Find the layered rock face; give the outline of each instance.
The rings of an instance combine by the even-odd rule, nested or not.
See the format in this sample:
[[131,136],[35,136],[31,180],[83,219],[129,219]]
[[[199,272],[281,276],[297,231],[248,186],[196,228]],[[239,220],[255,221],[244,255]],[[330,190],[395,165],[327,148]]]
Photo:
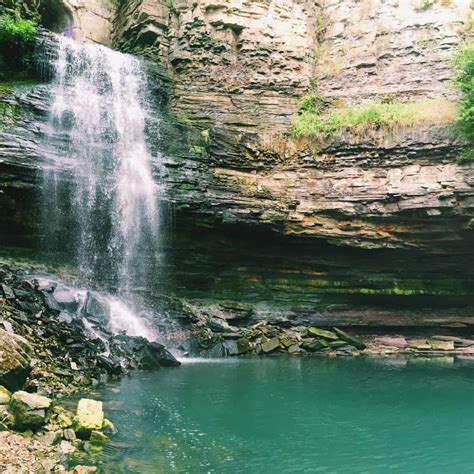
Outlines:
[[[166,67],[175,84],[171,105],[180,120],[202,130],[202,138],[190,144],[190,151],[201,152],[195,160],[190,152],[184,160],[169,159],[169,193],[177,205],[214,222],[262,225],[286,234],[308,235],[341,245],[372,248],[424,248],[433,251],[467,242],[473,211],[471,166],[456,163],[462,144],[447,127],[424,127],[387,131],[372,131],[360,136],[342,136],[328,144],[314,140],[294,140],[286,134],[301,97],[313,79],[316,91],[327,101],[350,104],[373,99],[409,100],[438,99],[456,100],[458,96],[452,86],[452,58],[469,25],[470,5],[462,1],[429,5],[414,2],[376,1],[316,2],[174,1],[166,21],[165,2],[126,1],[130,16],[124,15],[115,30],[115,43],[129,50],[140,50],[140,44],[156,50],[156,56]],[[174,171],[177,164],[187,171],[180,176]]]
[[[357,134],[342,134],[329,140],[291,138],[290,127],[302,95],[310,88],[331,105],[358,104],[373,100],[417,101],[436,98],[454,102],[459,98],[452,84],[452,59],[459,43],[469,34],[470,2],[463,0],[448,2],[345,1],[211,0],[128,0],[121,3],[114,20],[104,31],[113,31],[103,42],[150,59],[151,84],[158,104],[160,124],[149,127],[150,144],[156,156],[156,178],[162,179],[167,196],[175,211],[174,241],[169,243],[168,286],[186,296],[222,299],[252,299],[313,307],[324,292],[324,305],[340,301],[326,296],[344,294],[344,303],[354,303],[347,295],[436,296],[449,306],[448,297],[461,296],[463,304],[472,296],[473,166],[457,161],[464,144],[449,126],[423,126],[386,130],[370,130]],[[11,110],[19,110],[0,131],[3,185],[1,224],[5,234],[15,228],[15,235],[36,235],[41,207],[33,192],[38,190],[38,171],[46,166],[65,167],[59,151],[44,153],[40,143],[48,107],[48,86],[25,90],[18,88],[0,99]],[[320,242],[339,247],[319,247]],[[212,229],[202,233],[193,227]],[[368,314],[358,313],[357,318],[368,318]],[[442,310],[437,320],[447,317]],[[185,271],[192,262],[193,272]],[[272,238],[283,239],[274,245]]]

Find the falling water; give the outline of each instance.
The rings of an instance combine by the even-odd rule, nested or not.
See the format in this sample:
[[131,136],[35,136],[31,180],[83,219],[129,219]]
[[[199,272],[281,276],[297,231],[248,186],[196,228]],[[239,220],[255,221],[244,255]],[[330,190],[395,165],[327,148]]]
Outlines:
[[[122,54],[101,46],[78,43],[62,36],[58,41],[58,50],[53,62],[54,75],[48,129],[45,142],[50,155],[60,163],[44,173],[45,213],[45,229],[56,227],[59,232],[60,248],[73,247],[77,264],[83,277],[91,281],[104,280],[115,284],[119,294],[117,298],[111,297],[105,301],[110,319],[109,325],[112,332],[124,330],[131,335],[140,335],[153,339],[157,337],[129,298],[134,287],[142,286],[147,274],[147,262],[153,258],[158,237],[159,210],[158,205],[158,188],[152,175],[152,157],[147,145],[145,130],[147,116],[145,75],[139,60],[129,55]],[[73,236],[72,242],[68,241],[66,227]],[[128,303],[118,299],[127,294]]]
[[[59,50],[54,65],[55,77],[53,87],[50,121],[51,134],[61,134],[65,136],[63,154],[71,173],[70,210],[75,219],[76,251],[77,261],[83,275],[92,279],[103,273],[113,274],[119,290],[126,291],[130,289],[131,284],[143,277],[144,259],[150,254],[157,235],[157,187],[152,176],[152,159],[145,139],[145,77],[139,60],[129,55],[122,54],[101,46],[79,43],[67,38],[59,38]],[[47,174],[45,187],[48,193],[53,193],[58,178]],[[50,207],[59,207],[61,203],[50,203]]]

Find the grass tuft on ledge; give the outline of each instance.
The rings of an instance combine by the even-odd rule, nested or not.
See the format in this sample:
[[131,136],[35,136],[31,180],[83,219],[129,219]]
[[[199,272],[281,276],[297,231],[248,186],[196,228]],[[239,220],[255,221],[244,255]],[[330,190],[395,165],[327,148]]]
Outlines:
[[321,99],[313,93],[309,93],[302,99],[298,115],[292,123],[292,134],[296,137],[313,137],[330,138],[345,132],[350,132],[356,134],[362,134],[370,130],[387,129],[425,125],[442,125],[456,122],[456,104],[446,100],[435,100],[405,103],[397,102],[373,102],[357,106],[338,108],[324,108]]

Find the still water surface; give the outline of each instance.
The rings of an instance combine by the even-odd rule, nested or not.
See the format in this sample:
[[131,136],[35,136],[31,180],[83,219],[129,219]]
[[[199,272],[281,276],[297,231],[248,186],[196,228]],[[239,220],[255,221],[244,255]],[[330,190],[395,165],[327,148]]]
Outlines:
[[97,464],[107,472],[162,473],[175,472],[204,473],[208,472],[227,473],[463,473],[474,472],[474,365],[442,359],[434,362],[366,359],[269,358],[196,361],[184,364],[179,369],[163,369],[153,374],[135,374],[98,394],[105,402],[106,412],[120,431],[98,457]]

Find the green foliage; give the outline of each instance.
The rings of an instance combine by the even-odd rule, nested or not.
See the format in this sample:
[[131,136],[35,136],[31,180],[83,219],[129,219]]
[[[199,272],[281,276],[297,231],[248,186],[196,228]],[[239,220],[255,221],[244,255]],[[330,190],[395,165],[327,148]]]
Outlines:
[[35,39],[37,31],[36,23],[32,20],[23,19],[19,16],[5,15],[0,21],[0,77],[6,78],[23,74],[28,75],[33,66],[33,56]]
[[35,38],[37,29],[36,24],[33,20],[28,20],[20,17],[16,17],[9,15],[5,15],[0,24],[0,43],[3,45],[7,45],[11,47],[24,48],[33,42]]
[[413,103],[404,103],[396,102],[392,98],[379,102],[373,102],[359,106],[338,108],[325,108],[323,100],[313,93],[309,93],[303,97],[300,105],[299,114],[293,122],[292,131],[295,137],[319,136],[324,138],[328,138],[345,131],[349,132],[362,133],[368,130],[374,130],[384,128],[406,127],[424,124],[441,124],[450,122],[454,120],[454,107],[452,103],[445,101],[428,101]]
[[462,161],[474,161],[474,70],[474,41],[464,47],[459,53],[455,59],[455,67],[458,73],[455,80],[456,87],[462,92],[463,98],[459,105],[458,122],[459,130],[469,144],[469,148],[462,157]]

